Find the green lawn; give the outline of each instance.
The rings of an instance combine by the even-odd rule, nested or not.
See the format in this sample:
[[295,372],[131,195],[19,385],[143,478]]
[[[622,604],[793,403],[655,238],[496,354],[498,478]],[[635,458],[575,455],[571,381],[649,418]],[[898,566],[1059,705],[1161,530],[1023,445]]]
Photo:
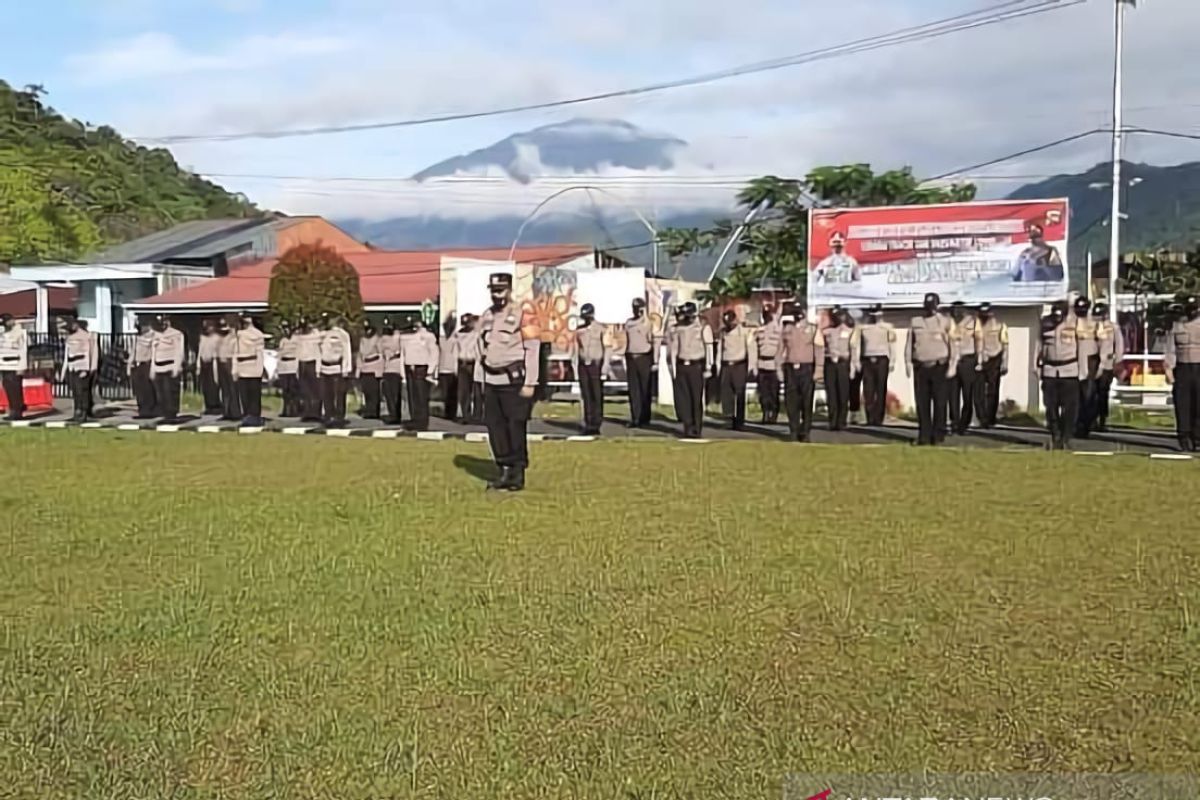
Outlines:
[[483,470],[487,447],[461,443],[68,431],[1,431],[0,503],[5,510],[0,579],[0,796],[27,798],[775,798],[788,771],[1179,771],[1200,769],[1200,548],[1195,501],[1200,472],[1194,464],[987,451],[804,447],[765,442],[694,445],[660,442],[534,445],[530,492],[488,497],[474,474]]

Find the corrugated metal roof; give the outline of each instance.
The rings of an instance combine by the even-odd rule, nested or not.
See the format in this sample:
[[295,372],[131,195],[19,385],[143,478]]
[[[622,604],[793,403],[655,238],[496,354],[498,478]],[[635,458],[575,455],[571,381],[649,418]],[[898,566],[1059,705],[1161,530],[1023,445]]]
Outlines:
[[87,261],[91,263],[155,263],[171,258],[187,257],[196,258],[207,257],[225,251],[212,248],[212,244],[222,244],[230,235],[239,234],[244,236],[246,232],[276,222],[271,218],[249,219],[200,220],[179,224],[167,230],[148,235],[113,247],[88,257]]

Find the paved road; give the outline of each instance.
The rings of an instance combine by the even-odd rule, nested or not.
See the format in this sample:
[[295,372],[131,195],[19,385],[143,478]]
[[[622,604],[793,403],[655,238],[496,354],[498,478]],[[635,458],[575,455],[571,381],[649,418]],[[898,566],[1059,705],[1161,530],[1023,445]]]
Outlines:
[[[1073,442],[1073,449],[1079,452],[1163,454],[1177,452],[1177,446],[1172,432],[1120,429]],[[882,428],[855,426],[844,432],[832,433],[819,425],[812,431],[813,444],[873,445],[910,443],[916,439],[916,425],[901,421],[894,421]],[[1049,439],[1042,429],[1002,426],[989,431],[973,431],[965,437],[951,436],[945,443],[952,447],[1043,449]],[[768,426],[749,424],[746,431],[734,432],[722,421],[710,419],[705,425],[704,436],[706,440],[787,440],[787,425]],[[657,420],[646,430],[628,430],[620,418],[606,418],[601,434],[602,439],[653,439],[676,438],[681,435],[680,425],[668,420]],[[537,419],[530,423],[529,434],[546,439],[566,439],[578,436],[578,425],[574,421]],[[148,429],[156,427],[156,421],[134,421],[132,409],[121,406],[111,406],[101,410],[100,427],[137,426]],[[483,426],[467,426],[432,418],[431,431],[449,438],[462,438],[485,433]],[[212,417],[191,416],[179,426],[180,430],[233,431],[238,423],[222,422]],[[377,431],[399,431],[378,421],[364,420],[351,416],[348,420],[348,436],[371,436]],[[319,425],[291,420],[270,419],[265,428],[276,431],[324,433]],[[70,418],[70,409],[67,405],[33,420],[31,425],[59,427]]]

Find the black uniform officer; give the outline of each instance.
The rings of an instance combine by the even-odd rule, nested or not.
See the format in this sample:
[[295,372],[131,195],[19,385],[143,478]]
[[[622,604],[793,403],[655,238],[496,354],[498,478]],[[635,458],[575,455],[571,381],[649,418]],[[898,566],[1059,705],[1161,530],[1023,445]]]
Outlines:
[[955,328],[953,321],[939,312],[940,298],[935,292],[925,295],[922,315],[911,320],[908,345],[905,350],[907,375],[914,379],[919,429],[917,445],[939,445],[945,438],[949,379],[956,372],[958,355],[954,334]]

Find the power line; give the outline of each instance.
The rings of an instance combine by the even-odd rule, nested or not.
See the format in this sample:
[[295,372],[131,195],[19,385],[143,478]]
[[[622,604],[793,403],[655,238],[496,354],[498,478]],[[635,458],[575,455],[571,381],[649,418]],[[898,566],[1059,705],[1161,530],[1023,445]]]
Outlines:
[[1136,134],[1142,134],[1159,136],[1191,140],[1200,140],[1200,134],[1184,132],[1149,129],[1137,127],[1125,129],[1127,133]]
[[151,144],[173,144],[201,141],[225,141],[288,138],[418,126],[561,108],[604,100],[635,96],[700,85],[757,73],[772,71],[821,60],[941,37],[954,33],[1080,5],[1089,0],[1033,0],[1008,0],[981,9],[884,34],[851,41],[843,44],[762,62],[747,64],[715,72],[631,88],[598,93],[579,97],[476,111],[435,115],[388,122],[325,126],[302,129],[257,131],[225,134],[190,134],[153,137],[133,137],[139,141]]
[[1109,133],[1110,131],[1098,128],[1076,134],[983,162],[947,172],[925,179],[922,183],[927,183],[942,180],[1016,159],[1022,157],[1047,150],[1101,133]]

